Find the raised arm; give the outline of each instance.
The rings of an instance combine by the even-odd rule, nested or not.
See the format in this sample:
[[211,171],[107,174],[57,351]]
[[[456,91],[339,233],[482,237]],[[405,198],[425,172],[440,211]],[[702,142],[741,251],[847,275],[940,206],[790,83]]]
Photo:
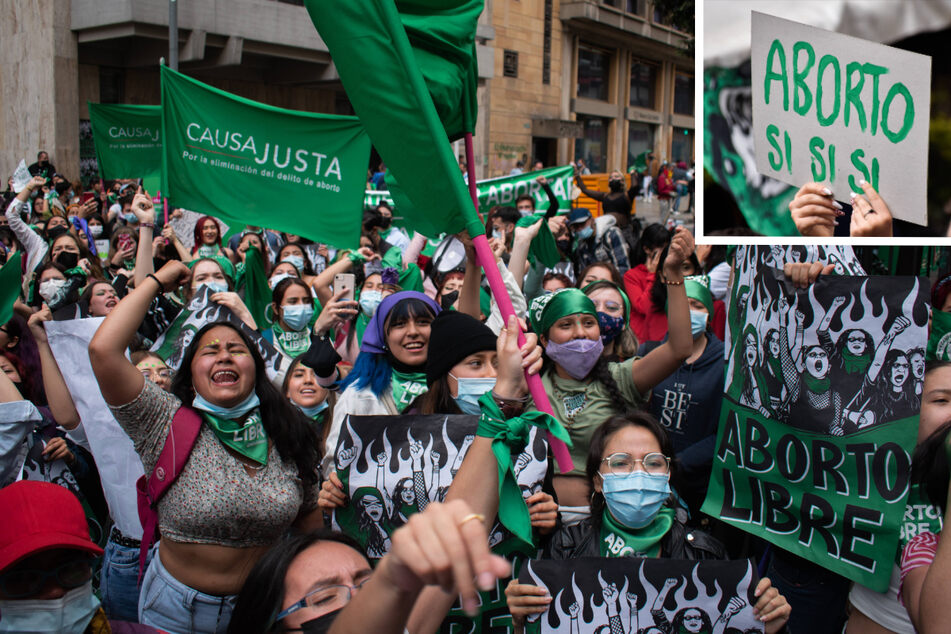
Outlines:
[[466,256],[466,264],[463,285],[459,293],[458,302],[458,311],[479,319],[481,311],[479,299],[482,270],[479,264],[474,247],[468,236],[460,234],[459,238],[464,244]]
[[45,184],[43,177],[36,176],[21,190],[7,208],[6,217],[10,228],[26,252],[28,261],[27,266],[27,272],[31,273],[44,257],[49,248],[45,240],[25,223],[20,214],[23,207],[28,201],[33,190]]
[[55,359],[52,353],[45,330],[44,322],[52,320],[51,311],[45,303],[41,310],[31,316],[28,325],[36,342],[40,358],[43,383],[51,413],[57,424],[68,430],[76,429],[80,422],[80,417]]
[[134,271],[134,285],[137,287],[141,285],[150,273],[154,273],[154,268],[152,247],[155,216],[151,198],[147,195],[143,194],[140,187],[140,192],[133,198],[132,209],[139,222],[139,231],[135,266]]
[[873,358],[867,372],[867,380],[871,383],[875,382],[882,367],[886,356],[896,337],[910,325],[910,320],[906,317],[902,315],[897,318],[892,324],[885,336],[876,348]]
[[336,262],[327,266],[322,272],[315,277],[312,283],[312,287],[322,305],[326,305],[328,301],[332,298],[331,286],[335,275],[349,272],[353,267],[356,261],[363,261],[371,259],[376,259],[379,257],[373,251],[366,247],[362,247],[358,251],[347,254],[338,258]]
[[179,256],[182,262],[187,263],[191,262],[193,258],[192,254],[188,250],[180,240],[177,235],[174,229],[170,224],[166,224],[163,228],[162,235],[165,239],[171,242]]
[[694,241],[690,232],[679,226],[671,241],[667,257],[664,263],[664,272],[668,293],[668,339],[644,357],[639,359],[632,364],[632,375],[637,390],[642,394],[646,394],[658,383],[673,373],[691,353],[693,341],[691,329],[689,309],[681,269],[682,263],[694,250]]
[[575,183],[584,194],[591,198],[602,202],[607,195],[607,193],[596,190],[591,190],[586,187],[580,174],[575,174]]
[[545,214],[545,219],[555,216],[559,209],[560,204],[558,198],[554,193],[546,177],[544,176],[538,176],[536,180],[546,193],[549,201],[549,206]]
[[152,301],[159,292],[174,290],[187,280],[190,273],[186,265],[178,261],[170,261],[142,285],[136,288],[118,303],[99,328],[89,345],[90,360],[105,401],[110,405],[119,406],[133,401],[143,389],[144,377],[125,355],[126,348],[146,314]]
[[539,219],[534,223],[526,227],[516,226],[514,233],[512,249],[508,265],[509,270],[514,277],[520,289],[522,289],[526,270],[529,250],[532,241],[539,233],[543,219]]

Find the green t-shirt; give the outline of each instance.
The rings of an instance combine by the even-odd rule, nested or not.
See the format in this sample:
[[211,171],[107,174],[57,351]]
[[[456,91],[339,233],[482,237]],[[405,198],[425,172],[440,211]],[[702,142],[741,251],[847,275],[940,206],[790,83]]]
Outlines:
[[[585,476],[585,466],[591,438],[595,430],[611,416],[618,413],[604,384],[597,380],[579,381],[572,378],[560,378],[553,369],[544,374],[542,379],[556,418],[566,427],[573,445],[570,450],[575,469],[564,475]],[[642,406],[646,399],[637,391],[631,372],[631,367],[636,359],[632,358],[624,362],[608,364],[610,374],[617,384],[622,395],[632,408]]]

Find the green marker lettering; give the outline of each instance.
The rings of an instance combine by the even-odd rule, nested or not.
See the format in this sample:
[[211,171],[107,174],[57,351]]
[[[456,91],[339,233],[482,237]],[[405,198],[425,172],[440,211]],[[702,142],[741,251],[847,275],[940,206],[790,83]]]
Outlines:
[[[793,50],[794,111],[804,117],[808,112],[812,104],[812,94],[807,85],[805,80],[815,62],[815,54],[811,45],[808,42],[801,41],[794,43]],[[799,64],[800,58],[800,52],[807,52],[807,61],[805,66],[801,68]],[[800,91],[803,95],[802,103],[800,102]]]
[[790,135],[789,137],[788,131],[784,131],[784,139],[785,143],[786,157],[787,170],[791,175],[792,173],[791,142]]
[[825,180],[826,176],[826,169],[823,157],[819,150],[824,149],[825,142],[820,137],[814,136],[809,143],[810,153],[812,154],[811,169],[814,182],[821,182]]
[[[884,101],[882,112],[882,131],[889,140],[894,143],[898,143],[905,139],[913,126],[915,113],[913,100],[908,89],[900,82],[893,85],[890,89]],[[905,101],[905,113],[902,126],[898,132],[891,132],[888,127],[888,120],[890,109],[892,102],[897,95],[901,95]]]
[[[826,127],[832,124],[838,116],[841,105],[841,96],[840,92],[841,84],[841,69],[837,58],[832,55],[827,54],[821,58],[818,65],[817,74],[816,102],[817,118],[820,126]],[[823,81],[825,70],[831,65],[834,71],[834,100],[832,112],[825,118],[822,113]]]
[[[865,110],[861,100],[861,92],[864,85],[864,76],[862,72],[862,65],[858,62],[852,62],[847,65],[846,72],[846,84],[844,114],[844,124],[847,128],[850,124],[850,104],[855,107],[859,120],[859,125],[863,133],[867,127]],[[852,77],[855,72],[858,72],[859,81],[857,85],[852,85]]]
[[774,124],[770,124],[766,130],[768,142],[775,151],[775,156],[772,150],[768,152],[768,160],[770,165],[775,171],[779,171],[782,167],[782,158],[781,149],[776,138],[779,133],[778,127]]
[[[783,110],[788,112],[789,102],[788,85],[787,81],[785,52],[780,41],[776,38],[771,45],[767,57],[766,69],[764,84],[765,103],[768,105],[770,101],[770,95],[771,81],[778,80],[782,82],[783,94]],[[779,72],[773,72],[774,60],[774,56],[778,56],[780,67]]]
[[[856,149],[851,155],[852,164],[856,169],[860,171],[864,180],[871,181],[868,169],[862,160],[864,157],[864,150],[860,149]],[[860,193],[863,191],[854,179],[854,175],[850,175],[848,181],[850,187],[853,192]]]
[[879,112],[879,78],[882,74],[886,74],[889,72],[887,68],[869,63],[863,64],[863,73],[868,74],[872,76],[872,110],[870,118],[871,130],[871,135],[875,136],[877,129],[877,123]]

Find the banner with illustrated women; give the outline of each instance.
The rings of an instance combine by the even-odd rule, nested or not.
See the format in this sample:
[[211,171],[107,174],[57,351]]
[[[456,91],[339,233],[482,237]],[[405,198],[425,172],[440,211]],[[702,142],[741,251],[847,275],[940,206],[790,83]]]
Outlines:
[[667,634],[685,632],[712,634],[751,634],[763,632],[763,625],[753,613],[756,572],[749,560],[725,561],[689,561],[658,559],[603,558],[579,558],[564,561],[532,560],[522,567],[518,582],[545,587],[553,600],[545,613],[529,618],[525,631],[547,634]]
[[[703,511],[770,541],[780,547],[880,592],[888,586],[908,490],[910,456],[916,437],[923,378],[928,319],[928,282],[911,277],[822,276],[807,289],[794,289],[779,269],[763,264],[735,277],[745,288],[734,294],[732,307],[734,331],[727,363],[726,382],[712,477]],[[738,265],[758,261],[766,248],[751,247],[737,252]]]

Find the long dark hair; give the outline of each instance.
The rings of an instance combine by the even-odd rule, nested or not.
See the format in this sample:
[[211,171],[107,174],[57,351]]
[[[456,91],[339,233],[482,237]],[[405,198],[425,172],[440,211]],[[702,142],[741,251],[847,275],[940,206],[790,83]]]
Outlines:
[[417,409],[420,414],[461,414],[463,413],[452,396],[448,383],[448,378],[445,374],[435,380],[426,392],[418,397],[414,402],[411,407]]
[[671,488],[675,489],[674,484],[677,473],[673,446],[665,429],[651,414],[640,410],[635,410],[622,415],[616,415],[609,418],[596,429],[591,437],[585,470],[588,482],[592,486],[591,509],[591,517],[596,525],[600,525],[602,515],[605,508],[605,499],[602,493],[593,491],[593,484],[599,472],[606,446],[611,436],[618,431],[629,426],[640,427],[650,432],[658,442],[662,453],[670,458],[670,476]]
[[320,529],[311,532],[290,537],[280,542],[266,552],[258,561],[252,569],[238,594],[228,629],[228,634],[260,634],[264,632],[283,632],[284,630],[275,620],[284,602],[286,573],[296,557],[312,546],[320,542],[335,542],[350,547],[366,558],[365,553],[357,541],[343,533],[326,529]]
[[[944,514],[951,477],[951,471],[945,446],[948,440],[948,436],[951,431],[951,419],[940,426],[916,447],[912,457],[911,483],[920,487],[926,499],[933,505],[938,508],[940,513]],[[926,368],[926,375],[934,370],[945,367],[951,367],[951,362],[939,361],[928,361]]]
[[25,381],[27,376],[35,389],[36,405],[47,405],[47,399],[42,380],[42,367],[37,344],[29,328],[26,319],[14,312],[7,324],[1,324],[5,330],[9,339],[17,338],[17,343],[13,347],[8,347],[7,351],[15,355],[22,365],[21,380]]
[[[667,285],[661,278],[663,265],[666,260],[669,250],[669,243],[664,248],[658,261],[658,268],[650,292],[650,296],[653,309],[657,312],[662,313],[666,313],[667,303]],[[695,253],[691,253],[686,259],[693,265],[695,273],[700,272],[701,268]],[[712,322],[712,313],[710,319]]]
[[306,416],[277,390],[267,377],[264,361],[255,344],[244,332],[228,322],[208,323],[198,330],[185,352],[182,362],[173,379],[171,392],[185,404],[191,403],[195,395],[191,365],[201,338],[210,329],[217,326],[227,327],[236,332],[248,348],[255,365],[255,383],[254,390],[260,400],[260,410],[263,426],[282,460],[294,462],[305,487],[317,483],[317,468],[320,457],[319,441]]
[[632,268],[640,264],[645,264],[647,259],[646,249],[653,249],[667,246],[671,239],[671,232],[663,225],[659,223],[652,223],[644,228],[634,247],[631,257],[631,262]]

